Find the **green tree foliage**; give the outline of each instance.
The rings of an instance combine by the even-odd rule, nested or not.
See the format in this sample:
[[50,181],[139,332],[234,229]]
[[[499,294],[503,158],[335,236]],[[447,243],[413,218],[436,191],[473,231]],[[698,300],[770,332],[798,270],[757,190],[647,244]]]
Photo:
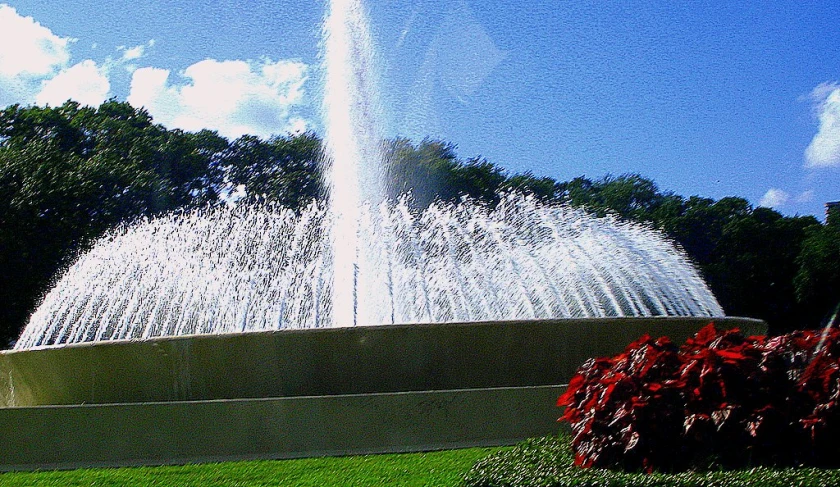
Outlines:
[[501,191],[516,186],[528,192],[547,194],[548,180],[553,187],[553,180],[548,179],[540,180],[528,174],[508,178],[502,169],[482,158],[478,157],[462,161],[457,158],[455,145],[448,143],[426,139],[416,146],[406,139],[397,139],[390,142],[386,148],[386,177],[389,182],[388,195],[392,198],[397,198],[404,194],[410,194],[412,203],[418,208],[426,208],[435,200],[457,202],[464,197],[490,205],[497,203]]
[[454,175],[459,164],[456,154],[456,147],[452,144],[426,139],[416,146],[407,139],[397,139],[390,142],[386,148],[386,179],[389,183],[387,190],[389,198],[397,198],[405,194],[410,194],[412,202],[419,208],[426,208],[436,199],[453,200],[457,195]]
[[798,300],[804,309],[812,312],[811,320],[816,320],[836,311],[840,303],[840,218],[834,218],[830,215],[826,225],[808,228],[802,250],[797,259],[799,268],[794,283]]
[[610,213],[625,219],[640,221],[651,221],[668,199],[674,197],[669,193],[661,193],[655,183],[638,175],[633,174],[619,177],[608,176],[599,181],[593,181],[580,177],[566,183],[561,183],[560,187],[567,202],[575,206],[583,206],[600,216]]
[[561,185],[551,178],[534,176],[532,172],[520,173],[507,178],[502,185],[502,190],[507,191],[513,191],[535,196],[538,199],[544,202],[549,202],[558,199],[561,189]]
[[92,239],[119,222],[193,203],[215,200],[219,175],[209,168],[203,152],[214,152],[227,146],[225,141],[212,133],[187,134],[154,125],[148,113],[110,100],[97,109],[69,103],[57,108],[11,106],[0,112],[0,300],[0,338],[7,340],[13,338],[56,271]]
[[244,199],[243,203],[272,202],[291,208],[300,208],[312,200],[322,197],[324,192],[322,177],[319,165],[322,157],[321,140],[311,133],[294,136],[274,137],[266,141],[254,136],[247,135],[239,138],[234,141],[224,159],[228,185],[234,187],[244,186],[247,194]]
[[813,324],[807,315],[808,310],[801,309],[797,300],[793,282],[798,270],[797,261],[808,228],[819,226],[818,221],[811,217],[784,217],[774,210],[759,207],[742,216],[736,216],[722,226],[720,236],[710,259],[703,267],[707,275],[710,286],[720,294],[719,300],[729,314],[762,318],[769,322],[774,332],[778,333]]

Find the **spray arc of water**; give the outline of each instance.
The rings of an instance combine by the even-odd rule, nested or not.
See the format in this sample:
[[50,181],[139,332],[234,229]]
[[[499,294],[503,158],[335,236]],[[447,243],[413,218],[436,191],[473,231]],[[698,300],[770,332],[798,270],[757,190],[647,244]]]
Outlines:
[[33,315],[14,348],[23,349],[82,342],[357,325],[623,316],[723,316],[723,311],[685,254],[661,234],[641,225],[593,216],[562,205],[543,204],[524,195],[507,194],[493,210],[468,200],[456,205],[437,202],[421,213],[411,210],[404,200],[389,203],[383,198],[381,108],[376,98],[375,56],[367,22],[359,0],[332,0],[324,26],[324,111],[328,203],[313,203],[299,212],[270,206],[203,209],[147,220],[110,232],[67,269]]
[[[507,194],[493,211],[467,201],[458,205],[435,203],[426,212],[416,213],[403,202],[359,209],[359,257],[355,291],[359,324],[484,321],[619,316],[723,316],[723,311],[694,268],[674,245],[659,233],[639,225],[606,218],[594,218],[580,210],[540,203],[526,196]],[[16,345],[18,349],[79,342],[335,326],[331,237],[327,237],[333,220],[329,209],[314,203],[299,214],[283,208],[249,207],[207,209],[152,220],[112,232],[72,265],[39,307]]]

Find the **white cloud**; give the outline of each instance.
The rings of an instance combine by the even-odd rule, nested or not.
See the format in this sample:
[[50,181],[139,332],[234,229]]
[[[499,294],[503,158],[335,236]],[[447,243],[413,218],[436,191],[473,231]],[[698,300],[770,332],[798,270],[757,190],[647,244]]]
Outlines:
[[289,61],[270,62],[220,61],[208,59],[189,66],[182,74],[183,81],[179,83],[170,81],[170,71],[156,68],[142,68],[135,71],[133,75],[128,102],[135,106],[146,108],[156,121],[169,127],[195,131],[206,128],[218,130],[220,134],[232,138],[247,134],[263,137],[297,130],[306,125],[301,118],[292,116],[291,108],[303,102],[303,85],[307,78],[307,67],[304,63]]
[[0,4],[0,30],[4,39],[14,38],[15,42],[0,42],[0,107],[15,103],[59,106],[70,98],[84,105],[98,106],[111,95],[111,76],[118,69],[124,69],[132,75],[130,93],[126,100],[136,106],[144,106],[157,121],[166,125],[192,131],[207,128],[218,130],[223,136],[236,137],[246,133],[266,137],[275,134],[304,131],[310,126],[293,110],[303,102],[307,65],[292,61],[218,61],[210,59],[193,64],[176,77],[168,70],[149,67],[139,69],[135,63],[144,57],[155,44],[154,39],[142,45],[117,47],[117,55],[98,62],[89,59],[71,64],[70,47],[76,39],[59,36],[30,17],[21,16],[15,9],[5,4]]
[[14,39],[14,42],[6,42],[0,43],[0,73],[4,76],[30,75],[39,76],[49,75],[69,61],[68,45],[73,39],[59,37],[30,17],[22,17],[10,6],[3,4],[0,7],[0,29],[7,39]]
[[0,105],[4,106],[11,103],[29,103],[40,89],[42,80],[52,76],[68,65],[70,59],[69,46],[75,39],[57,36],[32,18],[19,15],[15,9],[5,4],[0,4],[0,31],[6,39],[14,39],[14,42],[0,42]]
[[117,47],[117,50],[123,52],[121,57],[122,61],[131,61],[139,59],[145,55],[147,49],[153,47],[155,44],[155,40],[153,39],[144,44],[143,44],[132,47],[121,46]]
[[110,91],[110,83],[105,69],[98,66],[93,60],[86,60],[63,71],[43,84],[43,88],[36,97],[36,104],[58,106],[70,99],[72,99],[83,105],[98,106],[107,99]]
[[816,87],[811,93],[811,97],[815,104],[819,125],[818,133],[814,137],[805,152],[805,166],[810,168],[821,167],[835,167],[840,166],[840,84],[836,83],[824,83]]
[[764,194],[759,203],[759,206],[771,208],[782,206],[788,202],[791,196],[786,192],[780,189],[775,188],[771,188]]
[[136,61],[146,56],[148,49],[152,48],[155,44],[155,40],[151,39],[147,43],[131,47],[121,46],[117,46],[117,51],[121,51],[121,55],[119,59],[110,63],[114,66],[121,66],[128,74],[133,74],[138,68]]
[[144,45],[139,45],[134,47],[124,49],[123,52],[122,59],[127,61],[131,60],[135,60],[140,58],[144,55],[145,47]]

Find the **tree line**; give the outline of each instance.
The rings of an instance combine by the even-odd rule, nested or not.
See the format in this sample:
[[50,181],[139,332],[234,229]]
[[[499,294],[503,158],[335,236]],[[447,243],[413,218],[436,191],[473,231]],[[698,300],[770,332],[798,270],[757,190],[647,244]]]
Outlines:
[[[242,203],[273,202],[295,209],[326,195],[320,172],[321,141],[314,133],[262,138],[246,135],[231,141],[209,130],[192,133],[157,125],[146,111],[112,99],[95,108],[69,102],[59,107],[11,106],[0,111],[0,344],[14,340],[58,273],[108,229],[134,219],[197,206],[222,204],[241,187],[245,189]],[[792,329],[818,326],[840,299],[840,215],[832,215],[825,224],[810,216],[786,217],[769,208],[754,208],[743,198],[729,197],[716,200],[694,196],[687,198],[659,189],[654,182],[639,175],[606,176],[596,181],[581,177],[565,182],[528,173],[511,175],[484,158],[459,159],[455,145],[441,141],[396,139],[387,143],[388,192],[392,198],[410,191],[412,204],[422,209],[438,198],[456,203],[465,196],[492,206],[504,191],[522,191],[547,202],[558,202],[647,224],[671,236],[694,262],[728,314],[767,319],[774,334]]]

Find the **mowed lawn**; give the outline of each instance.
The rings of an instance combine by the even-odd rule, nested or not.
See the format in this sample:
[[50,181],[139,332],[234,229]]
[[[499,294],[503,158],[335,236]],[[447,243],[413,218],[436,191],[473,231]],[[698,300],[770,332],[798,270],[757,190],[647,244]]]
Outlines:
[[393,454],[270,461],[256,461],[176,466],[87,469],[63,471],[6,473],[0,474],[0,486],[173,486],[234,486],[239,487],[262,486],[382,486],[455,486],[460,484],[464,475],[476,461],[501,449],[497,448],[472,448],[425,453]]

